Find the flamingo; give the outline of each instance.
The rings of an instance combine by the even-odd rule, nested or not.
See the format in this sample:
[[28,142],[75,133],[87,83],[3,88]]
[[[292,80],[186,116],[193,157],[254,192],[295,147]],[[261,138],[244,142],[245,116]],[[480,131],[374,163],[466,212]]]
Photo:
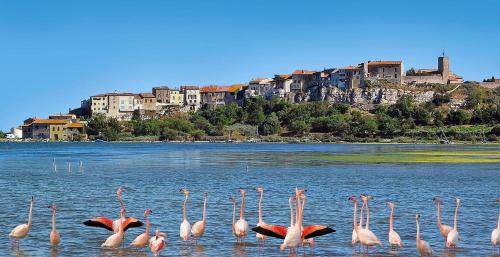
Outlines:
[[458,246],[459,237],[458,228],[458,224],[457,226],[458,220],[458,211],[460,204],[460,199],[457,197],[455,197],[455,201],[456,205],[454,217],[454,226],[452,230],[448,233],[446,242],[446,246],[448,247],[452,247],[454,248]]
[[394,230],[393,223],[394,212],[395,206],[393,202],[389,202],[388,204],[389,208],[391,208],[390,220],[389,229],[388,240],[389,238],[389,243],[392,247],[395,246],[399,247],[403,247],[403,243],[398,233]]
[[[491,238],[491,242],[493,247],[500,246],[500,212],[499,212],[497,224],[497,228],[492,231]],[[499,198],[495,201],[500,202],[500,198]]]
[[417,252],[418,252],[420,256],[432,256],[432,251],[431,247],[428,242],[425,241],[420,239],[420,228],[419,224],[420,216],[419,214],[416,214],[416,226],[417,230],[416,235],[416,244]]
[[235,222],[234,228],[234,232],[238,240],[242,241],[247,235],[249,230],[249,226],[247,221],[246,221],[244,217],[245,201],[245,190],[240,188],[239,190],[241,195],[242,202],[241,203],[240,212],[240,216],[239,220]]
[[147,246],[149,239],[149,232],[150,224],[149,215],[153,212],[149,209],[146,209],[144,213],[144,219],[146,223],[146,225],[145,232],[136,237],[130,245],[134,247],[137,247],[142,248]]
[[157,229],[155,235],[150,239],[149,244],[151,250],[154,256],[159,256],[162,250],[164,250],[164,249],[166,245],[166,234],[159,231],[159,229]]
[[302,230],[303,232],[302,221],[301,204],[299,199],[303,191],[296,188],[295,191],[296,210],[295,223],[291,228],[286,231],[286,234],[283,242],[280,246],[280,250],[282,251],[286,248],[290,248],[291,252],[295,252],[295,250],[302,242]]
[[123,220],[120,220],[121,224],[120,224],[118,232],[113,234],[109,236],[106,240],[101,246],[102,247],[112,248],[116,248],[121,244],[122,244],[125,234],[125,233],[124,229],[125,225]]
[[198,221],[192,226],[191,231],[192,236],[195,238],[195,241],[204,234],[206,225],[206,217],[207,197],[207,192],[205,192],[204,195],[204,200],[203,211],[202,220],[200,221]]
[[32,195],[30,203],[29,212],[28,223],[26,224],[22,224],[17,226],[10,232],[9,236],[14,238],[14,243],[17,244],[18,249],[19,247],[20,242],[19,240],[27,236],[32,226],[32,213],[34,202],[34,198]]
[[[378,245],[382,246],[381,242],[378,239],[373,233],[373,232],[366,228],[362,228],[358,226],[356,219],[357,205],[357,200],[355,196],[352,196],[348,199],[354,202],[354,211],[353,224],[355,228],[358,237],[360,241],[360,244],[366,246],[367,251],[368,253],[368,247],[372,247],[373,246]],[[367,203],[365,202],[366,207],[367,211],[367,224],[369,220],[369,209]],[[364,198],[365,200],[368,198]]]
[[[257,226],[261,226],[267,224],[263,221],[262,212],[262,203],[264,191],[265,190],[261,187],[257,187],[256,190],[260,195],[258,206],[258,210],[259,220]],[[264,235],[259,233],[256,233],[256,238],[261,241],[264,242],[267,238],[268,237]]]
[[56,229],[56,210],[57,208],[55,204],[52,204],[47,207],[52,209],[52,229],[50,233],[50,241],[53,247],[57,246],[60,242],[60,239],[58,231]]
[[238,242],[238,237],[235,230],[236,221],[235,217],[236,209],[236,202],[234,198],[233,197],[229,197],[229,199],[231,202],[233,206],[232,224],[232,232],[233,234],[237,239]]
[[443,237],[444,237],[445,241],[445,247],[446,245],[447,237],[449,233],[452,229],[450,226],[442,224],[441,221],[441,211],[440,213],[441,207],[440,209],[441,204],[441,200],[439,196],[437,196],[433,198],[433,200],[435,203],[437,207],[437,225],[440,232]]
[[189,240],[190,236],[190,235],[191,226],[187,219],[187,202],[189,194],[189,192],[186,188],[182,188],[181,190],[180,188],[180,192],[184,193],[185,197],[184,203],[183,206],[183,221],[180,226],[180,238],[184,241],[185,241]]
[[[353,228],[352,237],[351,244],[352,242],[353,247],[357,244],[361,243],[360,242],[356,232],[355,228]],[[360,210],[360,214],[359,223],[360,228],[363,228],[363,213],[365,206],[364,204],[363,204]]]
[[[302,236],[302,246],[305,247],[306,245],[309,246],[311,254],[313,251],[313,250],[315,243],[314,237],[308,238],[307,239],[305,238],[304,227],[302,227],[303,232],[301,236]],[[301,206],[301,213],[302,217],[303,217],[305,202],[306,204],[306,198],[305,194],[302,194],[301,197],[302,201]]]
[[114,221],[106,217],[102,216],[93,218],[82,223],[87,226],[89,226],[105,228],[113,233],[118,233],[120,224],[127,224],[123,231],[127,231],[130,228],[139,227],[143,225],[143,223],[135,218],[129,217],[127,218],[125,214],[126,211],[124,207],[123,201],[121,198],[121,193],[124,191],[122,187],[117,188],[117,197],[120,204],[120,218]]
[[[294,215],[292,203],[293,201],[297,201],[297,196],[293,196],[289,198],[290,212],[290,226],[288,227],[276,225],[266,224],[262,226],[258,226],[251,229],[258,233],[264,234],[264,235],[281,239],[285,239],[288,234],[294,227]],[[319,225],[309,225],[311,226],[302,227],[301,242],[309,245],[314,244],[314,241],[309,239],[320,236],[335,232],[335,230],[327,226]],[[304,204],[305,202],[305,196],[302,197],[304,190],[299,190]],[[299,212],[303,212],[303,207],[298,209]]]

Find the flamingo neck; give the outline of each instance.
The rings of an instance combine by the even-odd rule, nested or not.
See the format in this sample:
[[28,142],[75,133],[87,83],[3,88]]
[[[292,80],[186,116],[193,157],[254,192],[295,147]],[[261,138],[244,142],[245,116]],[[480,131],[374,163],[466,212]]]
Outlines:
[[301,203],[301,208],[300,215],[301,223],[302,225],[303,221],[304,207],[306,202],[306,198],[304,198]]
[[390,222],[390,226],[389,228],[391,232],[393,229],[393,219],[394,211],[394,207],[391,207]]
[[295,222],[295,226],[299,225],[300,226],[299,222],[300,218],[300,208],[301,210],[300,203],[300,195],[296,195],[296,213]]
[[236,213],[236,204],[237,203],[233,202],[233,217],[232,224],[233,234],[235,231],[235,223],[236,221],[235,219],[236,215],[235,217]]
[[188,197],[186,194],[183,206],[183,217],[184,221],[187,221],[187,203]]
[[259,223],[262,223],[263,222],[262,213],[262,206],[263,192],[260,193],[259,206],[258,204],[259,212]]
[[150,236],[149,235],[150,221],[148,217],[149,216],[145,216],[146,224],[145,232],[146,236]]
[[438,227],[441,227],[440,212],[440,204],[438,201],[437,206],[437,223]]
[[207,202],[207,198],[205,195],[204,202],[203,213],[202,218],[202,220],[205,224],[206,220],[206,212]]
[[289,201],[290,209],[290,227],[293,227],[294,223],[294,215],[292,201]]
[[53,209],[52,218],[52,230],[55,231],[56,229],[56,211],[57,210]]
[[454,220],[454,230],[458,230],[457,229],[458,223],[457,225],[458,217],[458,213],[459,205],[458,203],[455,209]]
[[366,223],[365,227],[368,231],[369,228],[370,214],[368,203],[369,202],[364,203],[366,204],[366,214],[367,212],[366,217],[367,215],[366,219]]
[[354,228],[358,233],[359,229],[357,222],[357,206],[358,206],[357,202],[354,202],[354,206],[353,221]]
[[365,207],[365,203],[363,203],[362,207],[360,208],[360,212],[359,225],[361,229],[363,226],[363,220],[364,222],[363,216]]
[[499,212],[497,225],[497,229],[500,230],[500,212]]
[[416,235],[416,240],[418,244],[420,240],[420,232],[419,221],[417,218],[416,223],[417,230]]
[[244,220],[244,216],[245,200],[245,196],[246,195],[242,194],[242,200],[240,210],[240,220]]
[[33,201],[31,201],[29,210],[28,225],[30,228],[32,224],[32,215],[33,205]]

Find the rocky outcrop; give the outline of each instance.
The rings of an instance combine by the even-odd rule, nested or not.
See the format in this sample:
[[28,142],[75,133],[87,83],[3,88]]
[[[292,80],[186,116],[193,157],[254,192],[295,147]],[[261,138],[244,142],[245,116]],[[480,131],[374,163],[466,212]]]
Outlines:
[[311,87],[306,93],[300,95],[296,95],[295,99],[297,102],[310,101],[325,101],[333,103],[345,103],[364,109],[371,109],[378,104],[393,104],[404,95],[412,95],[416,103],[421,103],[431,101],[434,95],[435,91],[416,91],[401,89],[386,88],[380,87],[363,88],[358,88],[347,90],[342,90],[336,87],[318,87]]

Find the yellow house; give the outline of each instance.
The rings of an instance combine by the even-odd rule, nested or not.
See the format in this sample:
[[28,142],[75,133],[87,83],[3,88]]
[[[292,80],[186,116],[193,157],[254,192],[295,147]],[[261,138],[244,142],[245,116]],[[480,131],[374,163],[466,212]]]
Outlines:
[[170,104],[173,105],[183,105],[184,101],[184,94],[183,94],[178,90],[170,90]]

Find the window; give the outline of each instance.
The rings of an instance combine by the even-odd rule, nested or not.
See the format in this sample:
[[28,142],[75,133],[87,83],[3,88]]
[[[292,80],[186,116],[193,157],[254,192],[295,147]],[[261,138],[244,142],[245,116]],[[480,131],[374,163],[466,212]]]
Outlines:
[[395,68],[395,72],[397,72],[397,68]]
[[395,74],[395,78],[397,78],[397,74]]
[[382,72],[385,72],[385,68],[382,68]]
[[124,104],[126,102],[123,100],[121,100],[121,104]]

